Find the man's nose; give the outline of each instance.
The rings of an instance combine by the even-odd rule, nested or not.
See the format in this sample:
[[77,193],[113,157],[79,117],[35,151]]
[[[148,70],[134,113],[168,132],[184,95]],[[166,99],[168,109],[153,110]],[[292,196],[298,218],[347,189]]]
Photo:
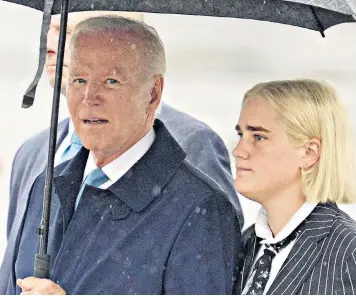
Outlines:
[[57,30],[54,28],[50,28],[47,35],[47,54],[55,54],[57,53],[58,43],[58,37]]
[[100,88],[96,83],[88,82],[86,86],[83,102],[86,105],[99,105],[102,101],[100,94]]

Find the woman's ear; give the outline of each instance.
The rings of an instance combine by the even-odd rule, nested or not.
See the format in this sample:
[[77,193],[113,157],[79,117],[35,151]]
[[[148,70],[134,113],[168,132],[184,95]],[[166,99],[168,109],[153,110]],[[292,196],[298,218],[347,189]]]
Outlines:
[[304,150],[305,152],[303,158],[302,168],[306,170],[311,167],[319,160],[321,152],[322,146],[321,142],[320,140],[316,138],[311,138],[304,146]]

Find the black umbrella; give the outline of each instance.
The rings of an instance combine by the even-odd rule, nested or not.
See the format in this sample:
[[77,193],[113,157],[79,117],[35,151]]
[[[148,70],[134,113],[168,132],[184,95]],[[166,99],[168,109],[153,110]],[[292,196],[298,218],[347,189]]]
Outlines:
[[43,70],[46,54],[47,34],[52,14],[61,13],[61,24],[58,49],[58,57],[56,67],[56,76],[54,89],[48,159],[43,207],[43,214],[41,224],[37,231],[40,236],[40,246],[39,253],[35,255],[35,265],[34,276],[42,278],[48,278],[50,266],[50,259],[47,254],[48,234],[54,161],[58,119],[59,99],[60,95],[63,59],[66,35],[67,16],[68,12],[97,10],[110,11],[133,11],[158,13],[196,15],[239,18],[274,22],[296,26],[318,31],[324,36],[324,31],[330,27],[344,22],[356,22],[355,6],[355,0],[343,0],[329,1],[301,0],[290,1],[276,0],[146,0],[93,0],[89,1],[76,0],[49,0],[3,0],[13,3],[23,5],[39,10],[44,11],[41,32],[39,66],[34,80],[26,92],[23,102],[23,107],[28,109],[33,103],[37,85]]
[[[171,0],[132,0],[128,1],[120,0],[95,0],[87,1],[73,0],[69,3],[68,12],[98,10],[115,11],[134,11],[154,13],[197,15],[252,19],[287,24],[315,30],[322,32],[332,26],[341,23],[354,21],[352,7],[355,3],[354,0],[337,0],[333,1],[301,0],[290,1],[278,0]],[[32,0],[4,0],[23,5],[42,11],[46,5],[44,1]],[[59,0],[53,0],[53,7],[52,14],[58,14],[61,12]]]

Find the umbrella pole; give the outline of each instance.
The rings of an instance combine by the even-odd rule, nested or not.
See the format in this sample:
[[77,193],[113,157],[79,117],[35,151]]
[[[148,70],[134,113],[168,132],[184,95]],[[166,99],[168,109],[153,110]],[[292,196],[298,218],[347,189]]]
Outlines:
[[50,215],[51,198],[53,179],[54,161],[56,149],[58,118],[60,99],[62,76],[62,71],[65,47],[67,26],[68,8],[68,4],[69,0],[61,0],[61,20],[58,49],[58,56],[56,64],[56,71],[54,88],[52,108],[49,142],[48,162],[47,164],[45,185],[44,192],[43,208],[42,219],[39,227],[36,231],[40,238],[39,254],[35,254],[34,273],[34,277],[41,278],[49,278],[50,264],[50,257],[47,253]]

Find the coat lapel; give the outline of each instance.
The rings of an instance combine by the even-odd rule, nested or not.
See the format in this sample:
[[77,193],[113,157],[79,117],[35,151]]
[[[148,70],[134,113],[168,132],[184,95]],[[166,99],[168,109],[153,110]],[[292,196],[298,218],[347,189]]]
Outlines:
[[286,294],[290,295],[298,293],[299,290],[312,271],[320,256],[324,253],[326,246],[325,242],[333,223],[329,216],[333,214],[333,204],[328,203],[326,204],[319,204],[307,218],[304,230],[293,247],[267,294],[277,294],[279,295]]
[[56,167],[53,180],[55,190],[55,194],[59,201],[63,209],[63,214],[64,218],[63,222],[64,232],[66,231],[72,218],[75,209],[75,202],[81,186],[84,172],[87,160],[89,153],[89,151],[83,147],[77,154],[74,158],[69,161],[63,169],[61,166]]
[[247,229],[244,235],[245,240],[243,249],[243,253],[239,257],[245,259],[241,261],[239,268],[239,277],[237,283],[236,294],[238,295],[242,294],[242,292],[245,286],[252,267],[253,265],[254,259],[259,249],[259,244],[260,240],[255,234],[254,225]]

